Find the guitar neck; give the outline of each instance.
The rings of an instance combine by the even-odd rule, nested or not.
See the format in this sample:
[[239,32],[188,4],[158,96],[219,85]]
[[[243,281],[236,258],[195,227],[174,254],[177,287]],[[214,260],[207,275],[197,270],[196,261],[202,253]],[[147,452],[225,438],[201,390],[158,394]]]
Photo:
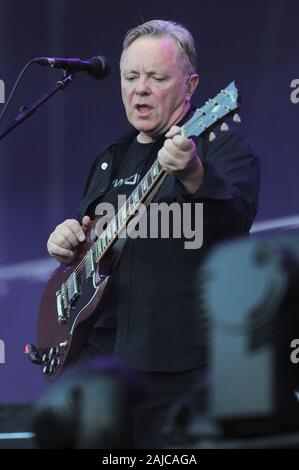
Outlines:
[[[96,266],[124,229],[138,208],[154,190],[158,184],[166,174],[157,159],[116,214],[87,253],[80,264],[81,278],[88,278],[95,270]],[[207,130],[213,128],[222,118],[231,114],[238,108],[238,90],[235,82],[232,82],[225,90],[221,90],[214,99],[208,101],[200,108],[195,110],[193,115],[181,128],[182,135],[188,137],[195,136],[199,136]],[[70,281],[75,284],[76,271],[71,276],[75,279]]]
[[146,174],[142,179],[126,201],[121,207],[113,219],[111,220],[106,228],[99,237],[93,246],[95,251],[95,262],[98,263],[101,258],[106,252],[124,229],[138,208],[149,196],[156,187],[165,173],[165,172],[156,158],[156,160]]

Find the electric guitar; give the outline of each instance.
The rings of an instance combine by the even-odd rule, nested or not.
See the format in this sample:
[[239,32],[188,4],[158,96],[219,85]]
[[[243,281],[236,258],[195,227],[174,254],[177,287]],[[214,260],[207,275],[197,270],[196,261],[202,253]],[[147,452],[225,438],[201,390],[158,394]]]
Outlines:
[[[93,323],[99,317],[104,300],[108,292],[115,261],[120,256],[119,245],[123,240],[119,235],[124,231],[140,205],[147,199],[167,175],[157,160],[156,160],[115,216],[113,219],[101,220],[102,231],[98,233],[97,226],[98,218],[93,221],[87,231],[85,241],[80,244],[78,253],[72,264],[68,266],[61,264],[50,277],[41,300],[38,319],[37,336],[37,347],[30,344],[26,346],[25,351],[32,362],[41,366],[42,372],[47,380],[52,380],[59,376],[64,367],[75,363],[83,347]],[[216,138],[213,128],[221,123],[220,129],[224,132],[228,130],[228,126],[223,118],[233,114],[234,122],[241,122],[238,114],[234,114],[239,107],[239,97],[236,83],[232,82],[227,88],[218,93],[214,99],[207,101],[205,105],[195,111],[191,119],[182,126],[181,131],[186,137],[197,136],[209,131],[210,142]]]

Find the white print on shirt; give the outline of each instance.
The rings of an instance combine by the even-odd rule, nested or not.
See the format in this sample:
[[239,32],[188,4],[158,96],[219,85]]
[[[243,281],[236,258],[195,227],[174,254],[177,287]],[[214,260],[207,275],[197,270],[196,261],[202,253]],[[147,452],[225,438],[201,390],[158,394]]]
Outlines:
[[111,187],[115,187],[113,188],[123,185],[136,185],[140,178],[140,174],[137,173],[127,178],[114,179],[111,184]]

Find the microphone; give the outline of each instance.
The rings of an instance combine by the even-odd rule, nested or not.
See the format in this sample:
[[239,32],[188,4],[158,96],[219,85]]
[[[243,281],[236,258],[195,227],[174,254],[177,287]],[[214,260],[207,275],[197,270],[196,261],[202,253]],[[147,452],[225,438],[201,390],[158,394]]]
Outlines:
[[64,69],[68,73],[75,73],[80,71],[84,71],[93,78],[99,80],[105,78],[110,72],[110,66],[108,60],[103,56],[95,56],[88,60],[82,60],[78,58],[56,58],[42,57],[34,59],[35,62],[41,65],[47,65],[56,68]]

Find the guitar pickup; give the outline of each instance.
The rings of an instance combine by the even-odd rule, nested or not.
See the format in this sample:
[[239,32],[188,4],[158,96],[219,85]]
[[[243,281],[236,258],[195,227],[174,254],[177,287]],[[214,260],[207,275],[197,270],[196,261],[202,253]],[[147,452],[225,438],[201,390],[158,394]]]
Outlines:
[[95,271],[95,266],[94,255],[92,250],[89,250],[87,254],[87,258],[88,257],[85,263],[86,278],[88,279]]
[[67,296],[71,304],[72,303],[77,299],[77,298],[80,294],[80,290],[78,280],[76,273],[77,272],[73,272],[69,279],[68,283],[67,284]]
[[65,297],[62,292],[63,291],[57,291],[56,294],[56,301],[58,320],[59,324],[63,324],[67,322],[69,309],[68,308],[68,304],[66,301]]

